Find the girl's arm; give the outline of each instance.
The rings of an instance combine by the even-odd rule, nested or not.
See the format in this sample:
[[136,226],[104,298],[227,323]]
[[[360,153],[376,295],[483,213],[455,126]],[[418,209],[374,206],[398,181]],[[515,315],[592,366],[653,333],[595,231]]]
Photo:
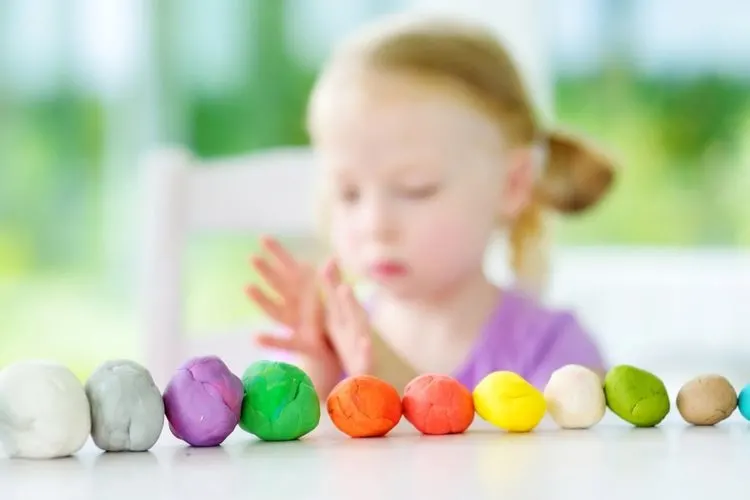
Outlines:
[[319,356],[299,355],[295,363],[310,376],[319,398],[324,406],[329,395],[335,386],[343,377],[343,371],[337,355],[333,351],[325,356]]

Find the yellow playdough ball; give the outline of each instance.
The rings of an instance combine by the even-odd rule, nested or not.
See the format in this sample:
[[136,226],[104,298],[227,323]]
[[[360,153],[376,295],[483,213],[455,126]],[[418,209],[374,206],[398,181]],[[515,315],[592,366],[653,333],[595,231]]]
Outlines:
[[476,411],[479,416],[486,421],[502,429],[512,432],[527,432],[533,430],[540,422],[546,413],[546,404],[543,393],[537,389],[518,374],[508,371],[497,371],[486,375],[473,390],[473,398]]

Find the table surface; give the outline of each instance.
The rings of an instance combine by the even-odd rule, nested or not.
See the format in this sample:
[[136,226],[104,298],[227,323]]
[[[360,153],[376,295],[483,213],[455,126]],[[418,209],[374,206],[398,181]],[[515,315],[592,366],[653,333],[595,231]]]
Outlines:
[[750,425],[736,412],[729,420],[710,428],[691,427],[681,421],[675,409],[659,428],[637,429],[622,422],[610,413],[594,428],[587,430],[558,430],[548,418],[529,434],[510,434],[491,427],[477,418],[466,435],[421,437],[404,419],[386,438],[351,439],[338,432],[324,415],[319,428],[303,439],[295,442],[265,443],[238,429],[218,448],[192,448],[174,438],[165,425],[161,439],[151,451],[140,453],[103,453],[90,442],[74,457],[44,461],[0,458],[0,496],[3,500],[30,499],[178,499],[182,500],[214,498],[223,500],[262,498],[338,499],[430,498],[498,499],[502,498],[617,499],[711,498],[744,490],[750,470]]

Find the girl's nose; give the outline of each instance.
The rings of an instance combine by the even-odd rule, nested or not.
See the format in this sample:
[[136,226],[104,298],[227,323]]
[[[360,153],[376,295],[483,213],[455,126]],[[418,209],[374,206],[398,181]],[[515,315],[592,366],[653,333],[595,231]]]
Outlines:
[[392,205],[386,200],[381,197],[376,197],[371,202],[368,207],[367,225],[371,238],[376,241],[384,243],[391,243],[396,239],[398,232],[398,221]]

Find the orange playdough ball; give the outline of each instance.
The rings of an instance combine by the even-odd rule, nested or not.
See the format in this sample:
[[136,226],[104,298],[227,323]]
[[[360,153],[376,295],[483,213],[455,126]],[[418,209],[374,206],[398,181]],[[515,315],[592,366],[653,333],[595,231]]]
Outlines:
[[457,380],[448,376],[436,374],[424,374],[415,378],[406,386],[402,403],[404,416],[413,426],[423,434],[434,435],[455,434],[464,432],[473,423],[475,411],[471,392]]
[[373,437],[379,437],[384,436],[398,424],[402,415],[401,400],[397,391],[393,386],[376,377],[367,375],[350,377],[338,383],[334,388],[327,399],[327,410],[333,424],[342,432],[354,438]]

